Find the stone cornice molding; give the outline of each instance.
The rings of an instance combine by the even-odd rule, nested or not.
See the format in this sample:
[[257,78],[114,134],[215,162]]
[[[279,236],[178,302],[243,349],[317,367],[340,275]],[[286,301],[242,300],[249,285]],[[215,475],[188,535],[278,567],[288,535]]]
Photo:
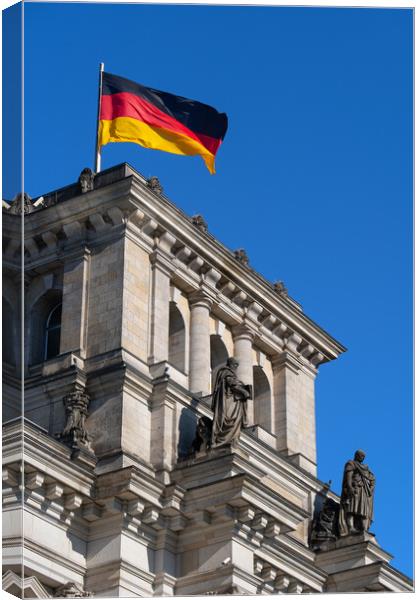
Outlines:
[[287,368],[297,373],[301,370],[302,366],[301,364],[293,354],[287,351],[284,351],[277,355],[272,359],[272,366],[274,375],[283,368]]
[[[149,239],[167,233],[176,239],[175,254],[178,261],[177,277],[181,278],[186,271],[186,286],[191,286],[191,274],[204,275],[212,269],[221,276],[215,285],[220,289],[222,295],[219,301],[235,304],[244,309],[254,303],[262,306],[267,313],[280,321],[324,355],[324,362],[335,358],[346,349],[318,326],[286,297],[279,296],[272,285],[256,272],[236,260],[234,254],[208,233],[204,233],[185,215],[163,195],[157,195],[148,187],[146,179],[125,163],[98,174],[95,179],[95,189],[81,196],[78,184],[56,192],[63,200],[46,209],[36,210],[25,217],[25,235],[33,239],[26,250],[34,252],[42,234],[49,232],[58,237],[58,241],[48,237],[40,251],[41,256],[49,246],[53,250],[55,244],[66,245],[67,235],[76,242],[85,238],[89,241],[104,239],[125,220],[127,229],[132,224],[138,235]],[[14,216],[5,214],[6,228],[12,223]],[[187,265],[181,261],[189,252],[190,258]],[[50,223],[57,223],[57,228],[51,228]],[[180,253],[184,245],[186,250]],[[79,225],[71,226],[76,221]]]

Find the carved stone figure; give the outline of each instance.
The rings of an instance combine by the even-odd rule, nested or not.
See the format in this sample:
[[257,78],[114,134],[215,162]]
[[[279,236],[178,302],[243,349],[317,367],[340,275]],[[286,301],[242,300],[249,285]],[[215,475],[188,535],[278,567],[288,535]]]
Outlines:
[[78,598],[91,597],[92,594],[83,590],[80,586],[73,582],[67,582],[67,583],[57,588],[54,593],[54,597],[59,598]]
[[234,255],[235,257],[238,261],[239,262],[244,265],[249,265],[249,259],[245,249],[241,248],[234,251]]
[[373,499],[375,483],[375,478],[367,465],[363,463],[366,454],[361,450],[357,450],[354,455],[354,459],[347,462],[344,469],[342,489],[339,519],[339,532],[340,536],[344,536],[363,532],[369,530],[373,517]]
[[191,217],[191,221],[193,225],[203,232],[207,232],[208,231],[208,227],[207,223],[203,217],[198,214]]
[[66,424],[61,435],[61,440],[74,448],[81,448],[91,451],[90,442],[85,423],[86,418],[88,414],[89,396],[82,390],[77,390],[63,397],[66,412],[67,420]]
[[94,174],[90,168],[84,168],[81,173],[79,177],[79,181],[82,193],[85,193],[93,190],[94,188]]
[[273,285],[275,292],[279,294],[281,296],[287,296],[288,294],[288,292],[284,282],[280,281],[276,281]]
[[31,197],[25,192],[19,193],[15,196],[10,204],[9,213],[14,214],[31,213],[34,209]]
[[332,498],[325,498],[323,506],[316,519],[313,525],[311,535],[311,544],[315,549],[323,542],[336,540],[337,534],[337,521],[339,506]]
[[247,409],[247,401],[251,395],[251,391],[250,387],[242,383],[238,378],[236,372],[239,363],[235,358],[231,357],[227,361],[226,366],[220,368],[217,373],[212,398],[212,409],[214,413],[211,444],[212,448],[229,444],[239,437],[241,429],[246,425]]
[[203,416],[199,418],[197,423],[196,434],[194,441],[193,439],[192,448],[195,453],[204,452],[210,448],[211,441],[212,427],[212,421],[207,417]]
[[159,177],[153,176],[147,180],[147,184],[149,188],[159,195],[163,193],[163,189],[158,178]]

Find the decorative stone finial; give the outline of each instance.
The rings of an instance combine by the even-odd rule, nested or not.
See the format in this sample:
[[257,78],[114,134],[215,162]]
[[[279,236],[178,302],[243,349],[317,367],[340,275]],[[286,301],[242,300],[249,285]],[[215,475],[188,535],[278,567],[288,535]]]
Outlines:
[[90,440],[86,428],[85,421],[88,414],[89,396],[81,389],[77,389],[63,398],[67,419],[66,424],[60,437],[62,441],[74,449],[82,449],[91,452]]
[[80,586],[73,582],[67,582],[67,583],[57,588],[54,593],[54,598],[80,598],[91,597],[92,595],[91,593],[83,590]]
[[200,213],[191,217],[191,221],[193,225],[203,232],[207,232],[208,231],[208,227],[207,223]]
[[82,193],[85,193],[93,190],[94,188],[94,178],[95,176],[93,172],[90,168],[84,168],[81,173],[79,177],[79,182],[81,189]]
[[153,176],[148,179],[147,180],[147,185],[151,190],[160,195],[163,193],[163,188],[160,183],[159,179],[155,176]]
[[14,214],[31,213],[34,209],[31,197],[25,192],[22,193],[18,193],[13,199],[10,205],[9,213]]
[[339,533],[340,537],[364,532],[368,532],[372,521],[373,513],[373,499],[375,484],[375,477],[366,464],[364,464],[365,454],[363,450],[357,450],[354,455],[354,459],[346,462],[344,469],[339,518]]
[[245,249],[241,248],[234,251],[234,255],[236,259],[239,262],[244,265],[249,265],[249,259]]
[[288,295],[288,291],[283,281],[276,281],[273,285],[273,287],[276,293],[283,297]]

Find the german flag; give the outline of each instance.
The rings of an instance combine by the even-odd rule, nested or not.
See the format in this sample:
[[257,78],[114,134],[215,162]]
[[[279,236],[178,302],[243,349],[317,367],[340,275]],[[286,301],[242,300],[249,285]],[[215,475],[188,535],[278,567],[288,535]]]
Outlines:
[[103,72],[98,145],[100,147],[111,142],[132,142],[148,148],[184,155],[201,155],[210,173],[215,174],[215,155],[227,131],[227,115],[203,103],[146,87],[121,77]]

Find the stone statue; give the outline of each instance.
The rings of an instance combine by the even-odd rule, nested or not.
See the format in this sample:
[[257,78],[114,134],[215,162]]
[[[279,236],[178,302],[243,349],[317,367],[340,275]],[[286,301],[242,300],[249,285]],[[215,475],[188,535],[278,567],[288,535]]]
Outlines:
[[90,168],[84,168],[81,173],[79,177],[79,181],[82,193],[85,193],[94,189],[94,174]]
[[239,363],[235,358],[229,357],[225,366],[220,368],[217,373],[212,398],[212,409],[214,413],[211,444],[212,448],[229,444],[239,437],[241,428],[246,425],[247,407],[247,401],[251,395],[251,391],[250,386],[244,385],[238,378],[236,372]]
[[212,426],[212,421],[207,417],[203,416],[198,419],[196,430],[196,435],[192,443],[192,448],[194,453],[199,453],[207,451],[210,447],[211,442]]
[[67,421],[60,437],[67,444],[74,448],[82,448],[91,451],[89,437],[86,428],[85,421],[88,414],[89,396],[81,390],[76,391],[66,395],[63,400],[65,406]]
[[326,497],[321,510],[318,515],[318,516],[313,525],[311,535],[311,545],[314,549],[318,549],[321,543],[329,541],[335,541],[337,536],[337,520],[339,505],[331,498]]
[[375,478],[367,465],[363,463],[366,454],[361,450],[356,450],[353,460],[349,460],[345,465],[343,477],[341,500],[339,518],[339,533],[341,537],[368,531],[373,519],[373,499],[375,482]]

